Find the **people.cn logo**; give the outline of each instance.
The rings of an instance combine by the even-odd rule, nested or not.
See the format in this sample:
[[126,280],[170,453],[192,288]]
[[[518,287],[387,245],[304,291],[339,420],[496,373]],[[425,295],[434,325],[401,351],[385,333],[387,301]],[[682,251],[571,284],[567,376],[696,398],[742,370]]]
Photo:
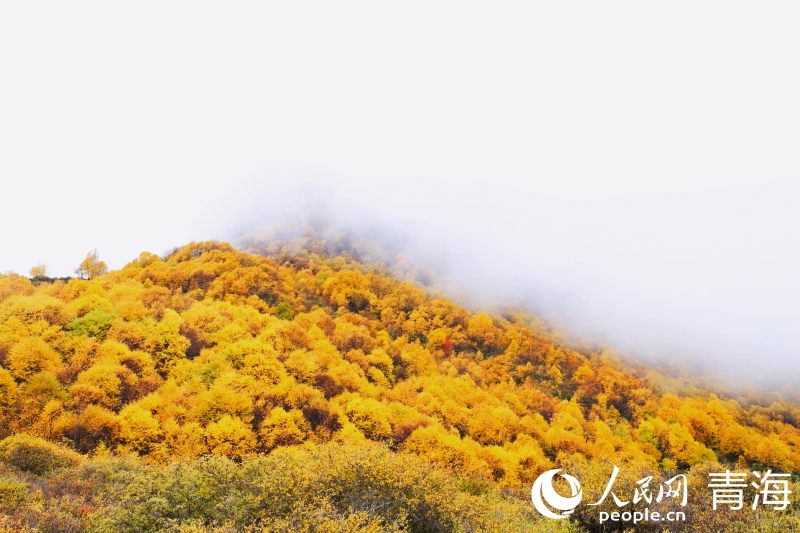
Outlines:
[[[553,477],[562,470],[554,469],[544,473],[537,478],[533,485],[531,493],[532,501],[536,509],[543,515],[549,518],[556,519],[561,519],[565,518],[572,513],[579,503],[582,497],[582,491],[578,480],[567,474],[560,474],[567,481],[572,491],[572,496],[568,498],[557,494],[553,486]],[[545,502],[551,507],[563,512],[559,514],[552,511],[545,506]]]

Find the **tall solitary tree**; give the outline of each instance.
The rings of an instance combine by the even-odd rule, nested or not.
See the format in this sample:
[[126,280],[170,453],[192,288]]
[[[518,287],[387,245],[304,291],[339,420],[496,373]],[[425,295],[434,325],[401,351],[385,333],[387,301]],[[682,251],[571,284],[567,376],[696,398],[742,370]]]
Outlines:
[[74,272],[81,278],[86,279],[93,279],[97,277],[105,275],[108,271],[108,267],[104,262],[100,260],[96,249],[89,252],[86,258]]
[[39,281],[45,279],[47,276],[47,269],[46,265],[40,264],[30,269],[30,273],[31,279]]

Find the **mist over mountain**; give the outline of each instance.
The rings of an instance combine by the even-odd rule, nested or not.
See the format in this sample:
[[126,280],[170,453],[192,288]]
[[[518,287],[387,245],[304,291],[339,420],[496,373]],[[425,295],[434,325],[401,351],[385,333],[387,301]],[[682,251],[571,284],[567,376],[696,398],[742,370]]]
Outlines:
[[309,224],[325,239],[343,239],[346,247],[363,240],[364,259],[391,261],[398,255],[430,284],[431,280],[451,296],[465,299],[478,307],[517,303],[549,318],[571,337],[595,344],[608,344],[646,364],[659,364],[743,380],[754,387],[777,388],[795,382],[800,372],[794,324],[800,317],[800,283],[793,273],[800,263],[796,241],[800,222],[794,206],[800,199],[798,186],[787,182],[764,188],[733,188],[724,193],[653,194],[588,201],[563,195],[540,194],[534,185],[499,183],[497,187],[475,186],[444,187],[410,182],[389,196],[364,184],[282,169],[247,181],[248,199],[233,192],[214,203],[221,216],[197,225],[199,233],[232,240],[237,246],[281,236],[287,240],[301,236]]
[[797,326],[800,316],[797,160],[800,78],[795,68],[797,5],[586,5],[579,11],[564,5],[327,6],[243,5],[235,9],[177,3],[158,7],[155,17],[146,6],[52,6],[48,16],[25,3],[9,7],[0,18],[0,61],[7,81],[0,88],[3,194],[8,200],[0,212],[4,243],[0,269],[25,273],[41,261],[57,276],[69,276],[88,250],[97,249],[112,269],[121,267],[143,249],[156,253],[193,240],[234,236],[267,223],[324,208],[336,223],[395,242],[452,278],[474,299],[525,300],[569,329],[640,355],[669,360],[678,358],[735,369],[755,358],[765,375],[745,373],[755,381],[798,375]]

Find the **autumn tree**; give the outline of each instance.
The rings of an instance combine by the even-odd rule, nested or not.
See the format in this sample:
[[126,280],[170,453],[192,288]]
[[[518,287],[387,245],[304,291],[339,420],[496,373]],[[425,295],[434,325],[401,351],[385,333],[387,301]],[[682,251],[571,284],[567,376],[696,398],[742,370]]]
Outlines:
[[47,266],[43,264],[40,264],[30,269],[30,276],[33,280],[38,281],[44,280],[47,276]]
[[93,279],[104,275],[108,273],[108,268],[105,262],[100,260],[96,249],[89,252],[84,260],[76,270],[75,268],[75,272],[80,278],[89,279]]
[[12,375],[19,380],[26,380],[31,376],[43,371],[53,371],[57,369],[61,363],[61,356],[39,337],[30,336],[32,337],[25,337],[12,348],[7,357],[6,362]]

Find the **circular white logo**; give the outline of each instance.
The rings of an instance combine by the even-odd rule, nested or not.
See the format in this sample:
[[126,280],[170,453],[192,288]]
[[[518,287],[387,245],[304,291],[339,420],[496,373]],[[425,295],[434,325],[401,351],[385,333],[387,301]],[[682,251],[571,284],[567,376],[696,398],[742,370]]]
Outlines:
[[[556,493],[553,487],[553,479],[556,474],[562,470],[554,469],[544,473],[537,478],[533,485],[531,493],[532,501],[536,509],[543,515],[549,518],[556,519],[561,519],[565,518],[572,513],[579,503],[582,497],[582,492],[579,481],[572,476],[565,474],[560,474],[569,484],[572,491],[572,496],[568,498],[563,497]],[[554,508],[564,512],[561,514],[554,513],[545,506],[544,502]]]

